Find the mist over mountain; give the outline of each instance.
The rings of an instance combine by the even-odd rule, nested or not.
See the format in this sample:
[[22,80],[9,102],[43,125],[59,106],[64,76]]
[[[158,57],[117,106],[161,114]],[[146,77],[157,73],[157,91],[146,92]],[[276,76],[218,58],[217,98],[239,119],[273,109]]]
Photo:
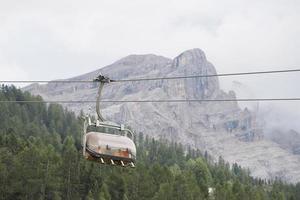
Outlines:
[[[286,149],[295,154],[299,154],[300,144],[300,135],[299,130],[300,130],[298,121],[299,117],[297,104],[299,102],[291,102],[285,103],[281,102],[277,103],[267,102],[239,102],[240,107],[247,107],[251,110],[256,113],[257,121],[257,125],[264,129],[263,134],[264,138],[275,142],[281,146],[282,148]],[[246,84],[242,82],[236,81],[232,81],[232,85],[231,87],[237,94],[241,98],[258,98],[257,94]]]
[[[260,118],[255,110],[247,108],[241,109],[236,102],[193,102],[191,103],[107,103],[103,104],[103,112],[105,117],[110,120],[129,125],[135,130],[156,138],[165,138],[172,141],[176,141],[208,152],[216,159],[220,156],[232,163],[236,162],[244,167],[249,168],[253,176],[273,179],[277,177],[290,182],[300,182],[300,157],[284,147],[274,140],[267,139],[263,137],[265,131]],[[68,79],[66,80],[90,80],[94,78],[100,73],[113,79],[118,79],[150,77],[164,77],[190,75],[201,75],[216,74],[216,68],[207,60],[203,51],[199,49],[192,49],[182,53],[173,59],[150,54],[144,55],[131,55],[121,59],[110,65],[86,74]],[[234,91],[225,92],[220,89],[218,77],[205,77],[192,79],[170,80],[112,83],[107,85],[104,90],[103,99],[112,100],[139,100],[172,99],[232,99],[236,97]],[[95,100],[97,92],[97,83],[50,83],[45,85],[33,84],[22,89],[41,96],[46,100]],[[94,114],[95,104],[65,104],[68,108],[78,113],[82,110],[87,113]]]

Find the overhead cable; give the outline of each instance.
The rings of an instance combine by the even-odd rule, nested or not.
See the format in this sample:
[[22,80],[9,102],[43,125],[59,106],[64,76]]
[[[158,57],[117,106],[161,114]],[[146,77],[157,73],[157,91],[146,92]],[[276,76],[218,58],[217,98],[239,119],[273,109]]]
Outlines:
[[[184,79],[198,78],[211,77],[217,77],[236,76],[255,75],[264,74],[289,73],[300,72],[300,69],[289,69],[287,70],[283,70],[263,71],[243,72],[233,73],[210,74],[204,75],[190,75],[184,76],[164,77],[155,77],[143,78],[123,79],[113,79],[109,81],[111,82],[125,82],[146,81],[163,80]],[[71,80],[0,80],[0,83],[91,83],[95,81],[93,80],[77,80],[73,79]]]
[[[99,102],[104,103],[174,103],[203,102],[247,102],[256,101],[254,102],[261,101],[300,101],[300,98],[247,98],[243,99],[181,99],[151,100],[102,100]],[[97,101],[93,100],[50,100],[42,101],[36,100],[38,101],[32,100],[0,100],[0,103],[60,103],[64,104],[81,103],[94,103]]]
[[186,79],[197,78],[212,77],[216,77],[235,76],[251,75],[260,74],[268,74],[283,73],[300,72],[300,69],[293,69],[289,70],[285,70],[269,71],[260,71],[248,72],[230,73],[217,74],[199,75],[181,76],[170,77],[166,77],[148,78],[144,78],[130,79],[112,80],[110,81],[113,82],[125,82],[142,81],[146,81],[159,80],[163,80],[182,79]]

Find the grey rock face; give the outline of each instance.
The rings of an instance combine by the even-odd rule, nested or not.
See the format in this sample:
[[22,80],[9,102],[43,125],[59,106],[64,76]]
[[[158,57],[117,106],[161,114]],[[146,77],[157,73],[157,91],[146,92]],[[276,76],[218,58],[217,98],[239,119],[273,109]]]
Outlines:
[[[130,125],[133,129],[157,138],[165,138],[206,151],[216,158],[220,156],[230,162],[236,162],[251,170],[252,175],[264,178],[274,178],[278,176],[290,182],[300,181],[300,157],[292,154],[275,143],[261,138],[261,131],[255,127],[255,117],[248,109],[241,110],[236,102],[195,102],[191,103],[127,103],[121,104],[103,103],[103,114],[107,119]],[[208,62],[203,51],[199,49],[193,49],[184,52],[172,60],[161,56],[151,55],[134,55],[128,56],[110,65],[95,71],[67,80],[91,80],[101,73],[113,79],[129,79],[147,77],[162,77],[204,75],[217,74],[214,66]],[[201,78],[134,82],[112,83],[106,86],[104,90],[103,99],[128,100],[174,99],[231,99],[236,97],[233,91],[226,93],[220,89],[218,77],[203,77]],[[96,100],[97,84],[76,83],[55,84],[51,83],[46,85],[32,85],[23,89],[35,94],[39,94],[47,100]],[[95,109],[95,104],[67,104],[68,108],[78,113],[81,109],[88,113],[90,108]]]
[[[203,51],[199,49],[193,49],[184,52],[175,58],[172,63],[170,67],[169,76],[181,76],[185,75],[189,76],[198,75],[212,75],[217,73],[213,65],[208,62],[205,55]],[[185,79],[183,83],[182,81],[166,82],[165,85],[170,84],[168,87],[169,91],[167,92],[173,95],[176,95],[176,91],[180,91],[180,88],[185,91],[183,95],[187,98],[194,98],[199,99],[210,98],[219,91],[219,83],[217,77],[205,77],[201,78]],[[174,86],[175,90],[172,88]]]
[[[217,73],[213,65],[209,63],[206,59],[204,52],[198,49],[187,51],[183,53],[174,59],[173,65],[179,68],[179,73],[183,72],[183,74],[196,75],[212,75]],[[204,98],[205,97],[212,97],[213,93],[219,90],[219,83],[217,77],[207,77],[203,78],[199,78],[190,80],[185,80],[185,83],[188,96],[200,97]]]

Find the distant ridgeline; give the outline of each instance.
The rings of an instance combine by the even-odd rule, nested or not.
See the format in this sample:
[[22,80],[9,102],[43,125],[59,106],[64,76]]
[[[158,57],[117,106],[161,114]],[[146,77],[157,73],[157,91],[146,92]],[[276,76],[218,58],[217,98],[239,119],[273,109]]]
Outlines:
[[[106,166],[84,160],[81,155],[81,146],[80,142],[82,119],[58,105],[39,103],[0,103],[0,199],[83,199],[120,200],[124,199],[137,200],[167,200],[180,199],[184,200],[195,199],[237,200],[244,199],[300,199],[300,184],[294,185],[287,185],[278,180],[270,181],[251,178],[248,171],[243,169],[236,164],[230,167],[221,157],[217,163],[213,163],[206,153],[202,154],[199,150],[183,149],[181,144],[155,140],[140,133],[136,137],[138,161],[136,169]],[[0,93],[0,100],[41,100],[41,97],[33,96],[28,93],[24,93],[14,87],[1,86]]]

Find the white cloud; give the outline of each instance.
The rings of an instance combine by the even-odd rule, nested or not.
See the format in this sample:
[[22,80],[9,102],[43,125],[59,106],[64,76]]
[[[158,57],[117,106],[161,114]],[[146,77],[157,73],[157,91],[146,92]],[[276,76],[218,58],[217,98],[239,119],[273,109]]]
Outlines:
[[[26,71],[25,71],[19,66],[15,63],[5,63],[1,62],[1,57],[0,59],[0,80],[25,80],[29,79],[29,77]],[[23,84],[19,83],[21,84],[14,84],[18,87],[21,87],[25,85]]]

